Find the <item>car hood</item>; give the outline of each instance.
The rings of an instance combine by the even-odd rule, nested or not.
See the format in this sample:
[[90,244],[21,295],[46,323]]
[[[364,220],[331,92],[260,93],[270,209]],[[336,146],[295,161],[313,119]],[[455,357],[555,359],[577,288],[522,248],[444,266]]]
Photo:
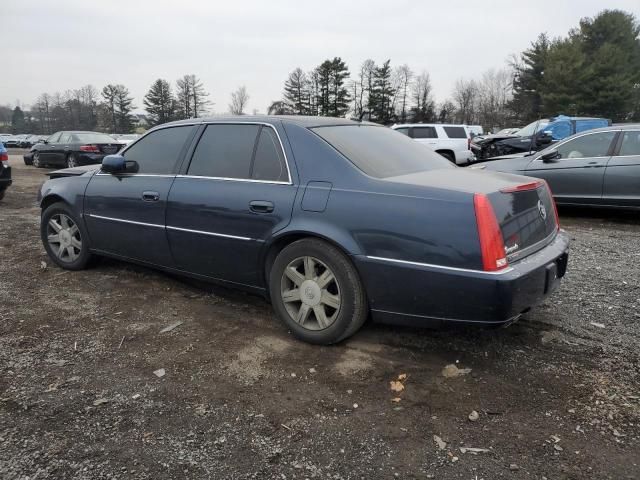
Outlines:
[[92,173],[100,169],[100,165],[88,165],[62,169],[54,171],[48,173],[48,175],[51,179],[65,177],[78,176],[86,174],[90,172]]
[[415,186],[422,186],[469,193],[478,193],[489,194],[507,188],[516,186],[527,182],[527,179],[519,175],[515,175],[507,173],[491,172],[484,171],[485,169],[458,168],[454,169],[435,170],[420,172],[385,179],[392,182],[407,184]]
[[487,135],[489,136],[476,137],[474,138],[473,143],[480,145],[481,144],[502,140],[510,138],[517,138],[520,136],[516,135]]

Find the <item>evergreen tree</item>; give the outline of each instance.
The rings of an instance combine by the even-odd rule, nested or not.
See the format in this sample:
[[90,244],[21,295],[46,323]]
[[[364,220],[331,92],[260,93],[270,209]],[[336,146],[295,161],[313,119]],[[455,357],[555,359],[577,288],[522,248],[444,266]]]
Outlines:
[[24,113],[20,107],[16,106],[12,112],[11,123],[11,127],[12,133],[17,134],[24,132],[25,124],[25,117]]
[[321,65],[316,68],[313,78],[314,83],[317,78],[317,90],[315,95],[317,108],[317,114],[321,116],[327,116],[344,117],[349,110],[349,101],[350,97],[345,81],[349,76],[349,72],[347,66],[338,56],[331,60],[325,60]]
[[156,126],[170,121],[174,119],[176,105],[176,101],[171,90],[169,82],[163,79],[157,79],[150,88],[143,101],[145,108],[149,116],[150,126]]
[[515,73],[513,84],[513,97],[510,103],[510,109],[515,112],[520,123],[525,124],[539,118],[542,114],[542,102],[541,89],[544,77],[546,62],[550,47],[550,42],[546,34],[542,32],[539,36],[536,41],[532,43],[530,48],[521,54],[521,62],[514,65]]
[[127,88],[122,85],[118,85],[116,97],[117,116],[118,132],[121,133],[130,133],[133,128],[131,113],[134,107],[133,104],[133,100]]
[[117,111],[116,102],[118,89],[117,85],[109,84],[103,88],[101,93],[103,100],[101,106],[104,119],[102,123],[104,128],[111,133],[117,133]]
[[304,71],[299,68],[297,68],[290,73],[288,78],[285,83],[284,90],[284,99],[290,106],[293,112],[298,115],[305,115],[309,113],[309,98],[310,94],[309,89],[309,81]]
[[390,60],[386,60],[381,66],[376,68],[374,72],[373,87],[369,94],[369,101],[371,116],[371,120],[384,124],[392,123],[393,115],[392,103],[395,92],[392,86],[391,79],[392,70],[390,66]]

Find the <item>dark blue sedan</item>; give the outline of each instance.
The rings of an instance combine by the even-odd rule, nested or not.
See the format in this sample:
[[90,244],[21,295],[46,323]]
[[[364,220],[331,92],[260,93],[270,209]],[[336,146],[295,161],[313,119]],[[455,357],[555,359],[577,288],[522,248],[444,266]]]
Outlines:
[[88,167],[56,171],[40,190],[42,241],[52,260],[65,269],[83,269],[92,255],[110,256],[206,280],[217,281],[268,296],[278,316],[299,339],[321,344],[335,343],[355,333],[368,317],[385,322],[422,325],[446,322],[498,325],[514,321],[556,288],[567,267],[568,237],[560,230],[554,203],[545,181],[520,176],[462,169],[398,132],[377,125],[332,118],[304,117],[237,117],[186,120],[156,127],[117,155],[106,156],[99,170]]

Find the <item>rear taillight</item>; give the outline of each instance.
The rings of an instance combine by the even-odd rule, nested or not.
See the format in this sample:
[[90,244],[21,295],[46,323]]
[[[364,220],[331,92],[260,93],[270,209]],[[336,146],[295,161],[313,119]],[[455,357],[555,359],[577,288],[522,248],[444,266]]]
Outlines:
[[484,271],[495,271],[503,269],[508,266],[502,233],[499,227],[498,222],[493,209],[487,197],[483,194],[474,194],[474,205],[483,264]]
[[536,181],[527,183],[501,189],[500,192],[503,193],[511,193],[525,191],[530,190],[534,190],[542,186],[545,182],[542,180],[538,180]]
[[97,153],[100,151],[98,147],[95,145],[83,145],[78,148],[82,151],[84,152],[88,152]]
[[560,224],[558,211],[556,203],[549,185],[545,180],[541,180],[541,182],[546,188],[548,192],[550,199],[551,203],[553,204],[556,223],[557,229],[559,232],[560,228]]
[[0,153],[0,162],[8,162],[9,160],[8,153],[6,152],[2,152],[4,153]]

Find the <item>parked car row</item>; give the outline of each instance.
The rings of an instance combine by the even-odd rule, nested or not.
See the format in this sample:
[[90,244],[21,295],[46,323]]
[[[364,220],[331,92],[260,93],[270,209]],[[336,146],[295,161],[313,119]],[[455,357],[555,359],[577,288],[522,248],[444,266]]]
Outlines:
[[[508,324],[552,293],[566,272],[568,253],[568,236],[560,230],[554,202],[546,183],[515,175],[459,168],[423,145],[393,130],[376,124],[323,117],[238,116],[174,122],[157,127],[117,154],[104,156],[101,166],[76,167],[52,173],[39,192],[42,243],[51,259],[64,269],[84,269],[92,255],[110,256],[209,281],[220,282],[265,295],[286,327],[301,339],[318,344],[332,344],[353,335],[368,318],[390,323],[499,325]],[[459,140],[457,132],[443,130],[447,138]]]
[[32,135],[26,134],[18,135],[4,134],[0,134],[0,140],[6,148],[29,148],[34,145],[42,141],[47,138],[47,136],[39,135]]
[[514,133],[510,133],[502,131],[492,135],[475,137],[471,143],[471,147],[477,160],[481,161],[502,156],[525,152],[535,152],[547,147],[551,144],[564,139],[571,135],[592,129],[605,127],[611,125],[611,121],[603,118],[577,117],[569,117],[562,115],[548,119],[543,119],[533,122]]

